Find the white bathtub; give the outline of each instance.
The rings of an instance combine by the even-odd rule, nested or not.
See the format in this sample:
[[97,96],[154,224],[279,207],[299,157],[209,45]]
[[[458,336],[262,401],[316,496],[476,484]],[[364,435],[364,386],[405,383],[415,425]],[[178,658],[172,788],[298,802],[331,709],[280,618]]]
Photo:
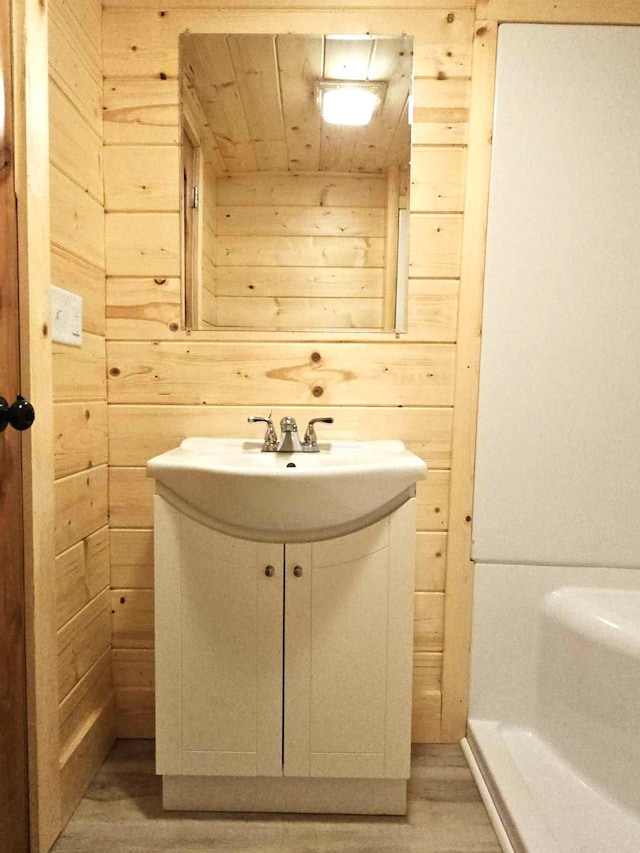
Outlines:
[[485,565],[476,567],[470,718],[465,750],[490,803],[505,851],[520,853],[640,853],[640,574],[637,570],[561,567]]

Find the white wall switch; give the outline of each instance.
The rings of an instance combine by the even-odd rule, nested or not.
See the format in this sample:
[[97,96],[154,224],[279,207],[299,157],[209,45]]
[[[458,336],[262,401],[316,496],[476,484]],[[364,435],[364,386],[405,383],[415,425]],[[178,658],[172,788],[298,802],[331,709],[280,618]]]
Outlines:
[[51,315],[52,341],[77,346],[82,346],[82,297],[52,284],[51,289]]

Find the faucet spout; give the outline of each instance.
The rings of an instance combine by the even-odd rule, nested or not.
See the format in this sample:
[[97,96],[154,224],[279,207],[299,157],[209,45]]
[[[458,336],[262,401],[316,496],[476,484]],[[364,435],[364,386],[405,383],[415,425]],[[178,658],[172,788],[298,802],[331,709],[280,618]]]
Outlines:
[[299,437],[297,424],[294,418],[287,416],[280,421],[281,437],[275,452],[302,452],[302,446]]

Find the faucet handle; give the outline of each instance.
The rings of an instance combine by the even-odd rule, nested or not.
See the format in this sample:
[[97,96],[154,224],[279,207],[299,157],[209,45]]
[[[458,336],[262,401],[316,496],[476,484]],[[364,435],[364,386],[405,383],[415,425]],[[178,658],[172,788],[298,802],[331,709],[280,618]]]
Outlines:
[[269,451],[275,451],[278,443],[277,435],[274,428],[273,423],[270,417],[248,416],[248,422],[253,423],[266,423],[267,427],[264,438],[262,450],[266,452]]
[[317,418],[314,418],[309,421],[305,434],[302,446],[304,451],[309,452],[319,452],[319,449],[317,445],[317,436],[315,430],[314,424],[319,422],[323,423],[332,424],[334,421],[333,417],[321,417]]

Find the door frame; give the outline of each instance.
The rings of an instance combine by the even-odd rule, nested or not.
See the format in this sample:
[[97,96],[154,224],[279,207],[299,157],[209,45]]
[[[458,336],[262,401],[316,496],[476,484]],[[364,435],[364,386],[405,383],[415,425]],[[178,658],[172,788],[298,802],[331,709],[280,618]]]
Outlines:
[[52,353],[50,334],[50,289],[48,50],[48,5],[37,0],[9,0],[11,13],[10,30],[12,47],[14,166],[18,221],[18,269],[21,393],[32,402],[38,417],[33,429],[22,436],[22,494],[24,558],[28,759],[31,853],[47,853],[61,830],[61,811],[55,603],[54,452]]
[[[0,540],[0,567],[3,591],[0,615],[0,765],[12,771],[0,774],[0,836],[10,853],[27,853],[29,846],[29,823],[24,578],[22,535],[22,508],[21,435],[10,427],[0,433],[0,463],[2,467],[2,487],[0,491],[0,522],[2,529]],[[21,391],[18,322],[18,243],[13,161],[13,96],[10,29],[3,25],[0,31],[0,234],[0,284],[2,295],[0,306],[0,392],[10,405]],[[10,0],[0,0],[0,18],[3,23],[11,19]]]

